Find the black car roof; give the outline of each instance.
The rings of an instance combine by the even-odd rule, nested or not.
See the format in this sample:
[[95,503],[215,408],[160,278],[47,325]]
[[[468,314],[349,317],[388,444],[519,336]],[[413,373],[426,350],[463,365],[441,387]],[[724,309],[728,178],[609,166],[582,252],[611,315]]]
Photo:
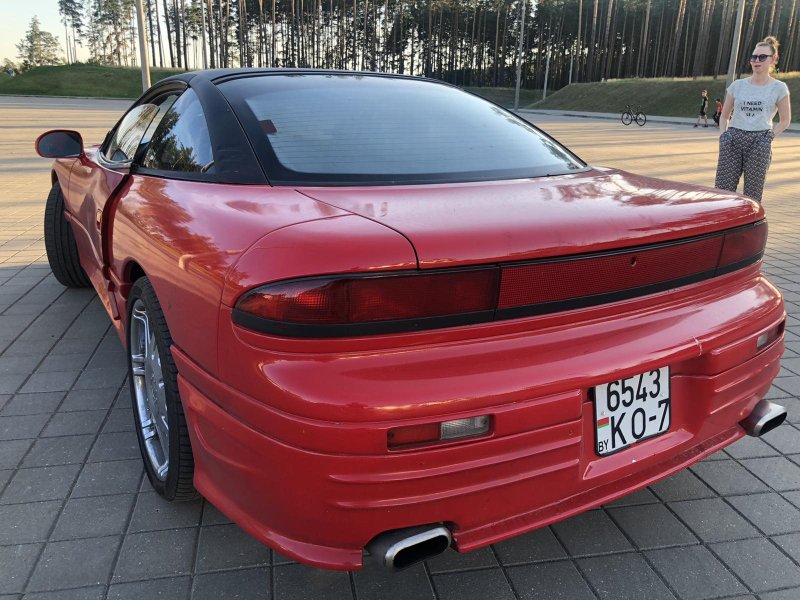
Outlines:
[[221,68],[196,71],[192,71],[176,74],[159,81],[157,85],[164,82],[181,81],[188,83],[196,78],[202,78],[215,83],[220,81],[258,75],[280,74],[280,75],[303,74],[336,75],[367,76],[432,81],[438,83],[449,84],[433,79],[409,75],[390,74],[366,71],[335,70],[306,68]]
[[[242,126],[228,103],[217,88],[217,84],[235,79],[265,75],[295,75],[304,74],[365,76],[387,78],[399,78],[420,81],[420,77],[369,72],[294,68],[227,68],[185,72],[176,74],[159,81],[146,91],[135,103],[140,103],[174,88],[183,89],[190,87],[195,91],[206,115],[214,115],[207,121],[215,160],[216,172],[215,176],[202,176],[203,180],[229,183],[256,184],[268,183],[267,176],[253,151]],[[180,175],[172,174],[172,178],[197,179],[196,174]]]

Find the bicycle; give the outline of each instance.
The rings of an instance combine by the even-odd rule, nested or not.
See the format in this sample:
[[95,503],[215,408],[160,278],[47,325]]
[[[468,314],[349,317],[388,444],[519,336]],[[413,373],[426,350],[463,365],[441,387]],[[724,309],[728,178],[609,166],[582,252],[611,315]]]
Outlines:
[[644,112],[639,107],[628,104],[621,116],[621,120],[624,125],[629,125],[635,121],[640,127],[646,125],[647,118]]

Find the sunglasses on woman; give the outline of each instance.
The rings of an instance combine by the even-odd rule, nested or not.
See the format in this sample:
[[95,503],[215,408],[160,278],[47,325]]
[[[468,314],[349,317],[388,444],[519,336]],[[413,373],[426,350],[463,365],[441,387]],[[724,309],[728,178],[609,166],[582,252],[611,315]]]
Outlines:
[[751,55],[750,60],[752,62],[764,62],[770,57],[774,55],[770,54],[761,54],[755,55]]

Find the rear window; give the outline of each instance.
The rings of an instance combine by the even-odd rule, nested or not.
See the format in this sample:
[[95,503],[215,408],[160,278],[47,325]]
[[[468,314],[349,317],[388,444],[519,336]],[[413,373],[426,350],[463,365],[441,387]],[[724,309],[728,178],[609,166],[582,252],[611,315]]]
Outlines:
[[273,183],[299,184],[402,183],[431,183],[521,178],[563,174],[582,169],[586,166],[554,141],[511,113],[481,99],[452,87],[422,80],[357,75],[295,74],[239,78],[219,85],[243,121]]

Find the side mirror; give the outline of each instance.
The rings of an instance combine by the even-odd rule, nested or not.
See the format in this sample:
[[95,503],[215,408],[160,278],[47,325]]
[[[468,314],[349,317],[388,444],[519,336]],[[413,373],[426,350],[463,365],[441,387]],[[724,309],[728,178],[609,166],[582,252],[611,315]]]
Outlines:
[[75,158],[79,157],[83,154],[84,150],[82,138],[78,132],[69,130],[51,130],[40,135],[37,139],[35,143],[36,152],[42,157],[47,158]]

